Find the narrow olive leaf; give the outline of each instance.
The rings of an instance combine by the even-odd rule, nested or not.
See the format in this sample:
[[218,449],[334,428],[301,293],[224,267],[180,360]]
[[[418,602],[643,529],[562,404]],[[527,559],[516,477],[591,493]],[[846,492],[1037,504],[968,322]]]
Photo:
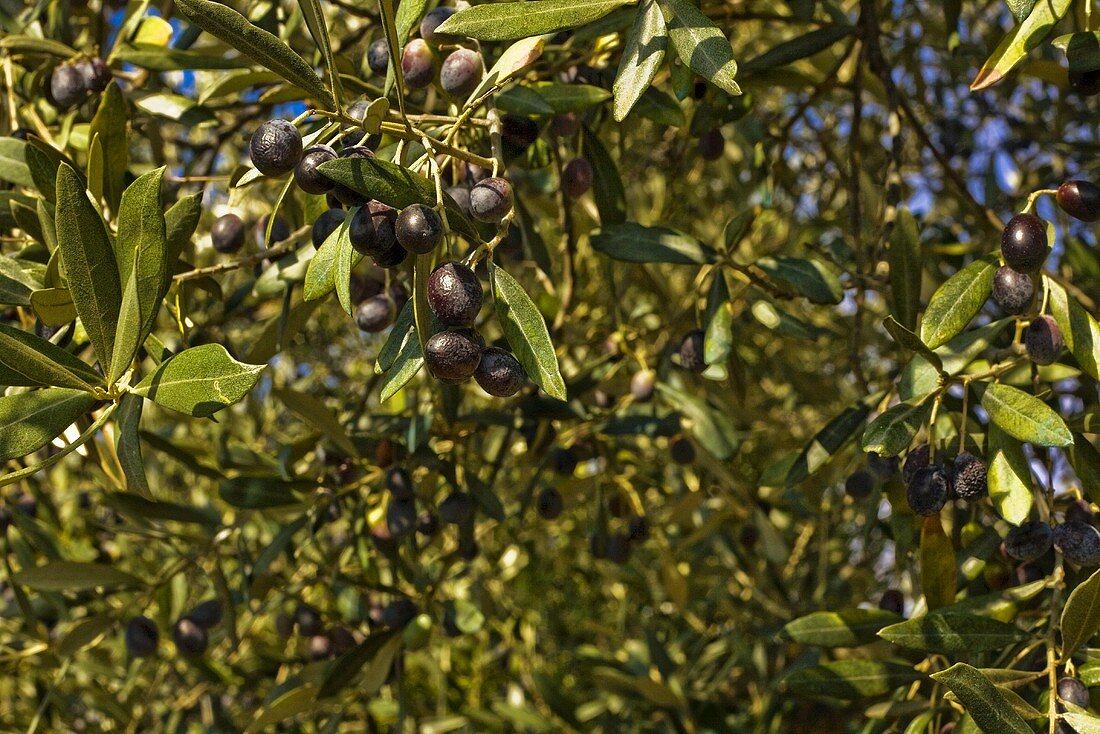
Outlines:
[[700,265],[714,263],[717,259],[717,253],[691,236],[668,228],[656,226],[648,227],[632,222],[623,222],[604,226],[591,240],[594,249],[614,259],[629,262]]
[[974,91],[985,89],[998,83],[1033,50],[1039,46],[1053,30],[1058,21],[1065,15],[1073,0],[1041,0],[1023,21],[1006,35],[983,65],[969,88]]
[[349,456],[358,456],[359,452],[335,414],[320,400],[310,395],[291,389],[279,388],[272,390],[272,395],[281,401],[284,405],[326,436]]
[[165,265],[165,275],[163,284],[159,291],[161,299],[167,293],[170,287],[173,273],[183,251],[190,243],[201,217],[203,193],[201,191],[193,195],[181,198],[164,213],[166,246]]
[[1051,45],[1063,51],[1066,56],[1069,73],[1086,73],[1100,69],[1100,32],[1093,31],[1091,32],[1078,32],[1060,36],[1051,41]]
[[144,399],[131,393],[126,393],[121,398],[115,415],[116,431],[116,452],[127,483],[127,489],[146,498],[152,498],[145,472],[139,437],[139,427]]
[[957,663],[946,670],[934,673],[931,677],[951,690],[964,705],[968,713],[983,731],[1001,734],[1032,734],[1033,730],[1008,703],[995,685],[991,682],[977,669],[964,663]]
[[520,284],[509,274],[490,261],[489,272],[496,313],[510,347],[530,378],[549,395],[560,400],[566,400],[566,388],[544,318]]
[[467,8],[456,13],[444,22],[438,29],[440,33],[464,36],[483,41],[502,41],[553,33],[588,24],[629,3],[632,0],[531,0],[524,2],[488,3]]
[[116,623],[115,613],[105,613],[83,619],[72,627],[57,645],[57,655],[62,658],[67,658],[87,647],[112,630]]
[[874,641],[882,627],[901,621],[901,616],[887,610],[854,608],[844,610],[815,612],[791,621],[784,626],[780,632],[781,637],[802,644],[829,647],[857,647]]
[[1061,416],[1039,399],[1016,388],[999,383],[994,383],[985,387],[981,400],[982,407],[989,413],[991,421],[1014,438],[1040,446],[1063,447],[1072,444],[1072,435]]
[[[329,236],[309,261],[303,286],[303,297],[305,301],[311,301],[322,297],[333,291],[336,287],[337,265],[341,252],[341,242],[349,231],[350,215]],[[350,246],[350,235],[347,239]]]
[[1062,635],[1061,657],[1065,660],[1069,659],[1077,649],[1100,630],[1100,570],[1076,587],[1070,595],[1063,609],[1060,626]]
[[343,221],[337,231],[337,251],[335,262],[334,283],[338,301],[346,313],[351,316],[354,306],[351,297],[351,289],[352,269],[364,257],[351,245],[350,234],[350,225],[354,210]]
[[953,275],[938,288],[931,298],[920,325],[920,340],[932,349],[939,347],[960,333],[977,313],[990,296],[993,277],[996,267],[992,259],[986,258],[971,263]]
[[740,73],[745,74],[764,71],[791,63],[817,54],[829,48],[839,41],[850,36],[855,31],[853,27],[843,24],[832,24],[779,44],[760,55],[742,64]]
[[669,37],[681,60],[695,72],[731,95],[741,95],[741,90],[734,79],[737,69],[731,45],[720,29],[689,0],[663,0],[662,5],[668,25]]
[[1050,313],[1055,319],[1061,331],[1067,348],[1073,355],[1082,369],[1096,379],[1100,379],[1100,324],[1076,299],[1070,296],[1062,285],[1049,278],[1044,278],[1049,297]]
[[235,361],[220,344],[207,344],[185,350],[162,363],[155,372],[148,375],[133,389],[134,393],[150,399],[162,406],[197,417],[206,417],[241,400],[258,381],[266,365],[251,365]]
[[987,476],[990,498],[998,514],[1011,524],[1018,525],[1029,517],[1034,500],[1031,484],[1031,473],[1029,465],[1020,442],[1006,433],[994,423],[990,423],[987,430]]
[[374,369],[375,374],[382,374],[392,367],[404,347],[408,334],[414,323],[413,305],[411,300],[405,303],[397,316],[385,343],[379,352]]
[[129,114],[126,101],[117,83],[112,82],[102,96],[89,130],[89,140],[98,137],[102,150],[102,193],[112,211],[118,211],[125,183],[129,159],[129,142],[128,134]]
[[903,207],[899,209],[896,224],[891,234],[887,256],[891,293],[892,312],[897,321],[911,331],[916,329],[920,304],[922,273],[922,259],[920,235],[916,220],[908,209]]
[[1100,718],[1082,709],[1079,711],[1068,711],[1062,715],[1062,719],[1069,725],[1076,734],[1100,734]]
[[61,288],[47,288],[34,291],[31,295],[30,304],[35,313],[46,325],[57,327],[65,325],[75,320],[77,315],[70,290]]
[[161,167],[142,175],[123,192],[118,219],[119,267],[122,283],[134,272],[137,289],[137,300],[141,317],[141,342],[151,328],[160,305],[160,291],[167,272],[167,238],[166,219],[161,202],[161,191],[165,168]]
[[555,114],[566,114],[570,112],[580,112],[611,99],[612,94],[606,90],[597,86],[577,83],[537,82],[526,87],[538,95]]
[[0,324],[0,368],[4,377],[2,383],[9,386],[48,386],[78,389],[89,391],[94,387],[103,385],[103,378],[92,368],[65,350],[34,334]]
[[896,689],[922,679],[924,675],[909,666],[891,663],[852,659],[795,669],[785,676],[783,683],[788,691],[797,695],[837,698],[847,700],[883,696]]
[[222,4],[208,0],[178,0],[176,5],[189,21],[228,44],[264,67],[279,74],[289,82],[301,88],[329,107],[333,106],[334,100],[311,66],[279,38],[252,24],[242,15]]
[[26,162],[25,153],[26,143],[16,138],[6,137],[0,139],[0,180],[8,182],[19,186],[34,187],[34,179]]
[[893,316],[887,316],[883,321],[883,325],[895,341],[901,346],[920,355],[940,373],[944,372],[943,362],[938,354],[926,346],[915,333],[895,320]]
[[955,551],[951,540],[944,532],[939,515],[924,518],[921,531],[920,546],[920,577],[921,589],[925,596],[927,607],[932,610],[951,605],[955,600],[957,577]]
[[355,688],[359,695],[370,696],[377,692],[388,676],[394,660],[402,644],[401,636],[395,631],[381,631],[373,634],[354,648],[337,659],[329,670],[318,692],[318,698],[329,698],[348,687],[365,667],[364,682]]
[[507,82],[529,66],[540,57],[546,42],[540,37],[523,39],[515,42],[498,58],[485,77],[468,99],[471,101],[480,99],[487,92],[494,87],[500,88]]
[[[150,70],[160,72],[190,70],[226,70],[246,68],[251,65],[248,59],[228,57],[220,53],[173,48],[147,43],[127,43],[119,45],[111,54],[115,60]],[[256,73],[250,70],[249,74]]]
[[104,371],[109,372],[113,353],[118,314],[121,306],[121,286],[113,248],[99,213],[92,207],[83,185],[73,169],[64,163],[58,170],[56,195],[57,205],[57,218],[56,223],[58,244],[73,303]]
[[1100,453],[1091,441],[1082,433],[1074,433],[1074,443],[1070,448],[1069,459],[1075,473],[1079,480],[1085,495],[1094,502],[1100,499]]
[[[707,324],[704,342],[704,362],[709,365],[723,363],[728,360],[733,350],[733,311],[728,302],[723,302],[719,306],[714,315]],[[724,283],[724,279],[719,273],[718,280]]]
[[873,420],[863,433],[862,448],[864,452],[873,452],[885,457],[896,456],[909,447],[923,424],[927,419],[931,409],[931,401],[919,397],[913,402],[903,402],[889,408]]
[[300,493],[308,491],[315,486],[312,482],[286,480],[279,477],[266,475],[261,476],[241,475],[222,480],[219,485],[219,494],[222,500],[233,506],[246,509],[260,509],[290,505],[301,501]]
[[736,430],[730,420],[725,408],[719,408],[703,399],[679,390],[661,381],[657,386],[659,392],[669,405],[673,406],[689,419],[692,435],[705,450],[721,461],[729,460],[736,452],[740,444]]
[[786,479],[787,484],[793,486],[803,481],[823,466],[850,440],[854,437],[865,422],[870,409],[861,403],[842,412],[813,437],[789,469]]
[[12,34],[0,39],[0,48],[13,53],[44,54],[66,59],[76,56],[78,52],[71,47],[59,41],[32,36]]
[[9,305],[29,305],[33,292],[41,288],[41,284],[29,273],[24,270],[19,261],[0,254],[0,304]]
[[23,570],[14,575],[13,582],[40,591],[54,592],[69,591],[79,591],[100,588],[141,587],[144,582],[132,575],[105,564],[62,561],[53,561],[41,566]]
[[1006,4],[1012,13],[1017,22],[1023,22],[1031,12],[1036,4],[1037,0],[1006,0]]
[[586,126],[581,129],[586,160],[591,163],[593,171],[592,193],[603,227],[624,223],[627,217],[627,207],[624,187],[617,165],[603,144],[590,128]]
[[379,354],[375,367],[376,374],[385,374],[379,385],[379,400],[385,402],[391,398],[418,373],[424,363],[423,353],[415,325],[413,302],[409,300],[403,307],[397,318],[388,338]]
[[[431,180],[393,163],[376,158],[339,159],[323,163],[319,168],[327,177],[366,196],[398,209],[402,209],[416,203],[434,206],[436,202],[435,185]],[[449,226],[467,236],[476,239],[479,234],[474,226],[449,195],[443,193]]]
[[318,707],[317,698],[317,688],[312,685],[302,685],[286,691],[269,703],[265,703],[245,730],[245,734],[254,734],[264,731],[269,731],[274,725],[297,715],[313,711]]
[[655,0],[641,0],[630,32],[626,40],[617,74],[613,86],[613,114],[616,121],[620,122],[624,119],[650,86],[663,62],[667,45],[667,27],[661,9]]
[[[963,333],[934,350],[942,362],[943,371],[950,375],[957,374],[977,358],[1010,323],[1014,324],[1016,320],[1006,318]],[[939,386],[941,377],[938,369],[922,357],[916,356],[907,364],[898,381],[898,395],[903,400],[910,400],[916,397],[925,395]]]
[[417,338],[423,351],[428,340],[437,329],[433,328],[431,310],[428,303],[427,292],[427,282],[433,268],[434,257],[432,253],[414,256],[412,267],[412,289],[411,300],[413,308],[414,324]]
[[757,258],[754,264],[762,270],[771,278],[786,287],[804,296],[813,303],[827,305],[838,304],[842,300],[843,290],[837,277],[817,261],[802,258],[788,257],[768,257]]
[[86,391],[63,388],[47,388],[0,398],[0,461],[25,456],[41,448],[59,435],[77,419],[92,409],[98,400]]
[[329,76],[331,92],[337,101],[342,102],[344,96],[339,74],[333,53],[326,21],[320,0],[297,0],[308,30],[320,52]]
[[880,629],[879,636],[902,647],[930,652],[949,654],[976,653],[999,649],[1028,638],[1029,634],[1016,626],[975,614],[934,612],[902,622]]

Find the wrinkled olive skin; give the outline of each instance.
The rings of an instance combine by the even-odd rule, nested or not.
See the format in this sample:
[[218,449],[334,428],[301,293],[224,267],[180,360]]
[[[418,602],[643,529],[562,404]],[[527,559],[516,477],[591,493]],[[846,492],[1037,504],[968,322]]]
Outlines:
[[1052,547],[1053,539],[1053,533],[1051,528],[1047,523],[1039,521],[1030,521],[1010,530],[1004,540],[1005,552],[1014,559],[1025,562],[1034,560],[1042,556]]
[[984,462],[976,456],[968,452],[963,452],[956,457],[953,464],[953,486],[956,496],[968,502],[973,502],[981,499],[988,495],[987,468]]
[[293,124],[286,120],[276,119],[265,122],[254,132],[250,141],[250,154],[253,165],[266,176],[280,176],[290,172],[296,167],[303,153],[303,143],[301,135]]
[[480,362],[482,351],[480,341],[471,330],[463,330],[438,332],[428,339],[424,346],[425,363],[432,375],[444,383],[458,384],[473,376]]
[[1034,295],[1034,284],[1030,274],[1022,273],[1006,265],[999,268],[994,275],[992,294],[995,301],[1006,314],[1013,315],[1020,315],[1027,312],[1031,305]]
[[456,261],[452,261],[442,264],[433,270],[429,277],[427,287],[427,298],[430,309],[442,323],[454,327],[468,327],[473,325],[482,307],[483,295],[483,288],[476,274],[468,266]]
[[516,358],[508,351],[495,347],[487,347],[482,353],[481,360],[474,375],[475,379],[481,388],[491,395],[498,397],[509,397],[516,394],[526,383],[527,377],[525,370]]
[[943,468],[937,465],[928,465],[918,470],[914,475],[907,488],[907,501],[914,513],[923,516],[930,516],[939,513],[946,503],[950,494],[950,484]]
[[1053,531],[1053,545],[1060,550],[1065,558],[1073,563],[1081,566],[1092,567],[1100,565],[1100,534],[1094,526],[1081,522],[1069,521],[1055,527]]
[[470,193],[470,208],[472,216],[479,221],[490,223],[498,223],[511,211],[513,204],[513,193],[511,185],[507,180],[500,177],[490,177],[481,181],[474,186]]

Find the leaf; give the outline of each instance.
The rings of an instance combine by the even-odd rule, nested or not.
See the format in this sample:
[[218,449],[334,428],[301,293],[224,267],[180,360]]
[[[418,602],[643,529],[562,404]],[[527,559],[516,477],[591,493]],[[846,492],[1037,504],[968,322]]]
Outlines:
[[1061,416],[1039,399],[1016,388],[999,383],[987,385],[981,399],[981,405],[989,413],[991,421],[1012,437],[1040,446],[1063,447],[1072,444],[1072,435]]
[[114,252],[100,216],[91,205],[83,185],[71,167],[64,163],[57,173],[57,216],[56,223],[58,244],[72,299],[80,319],[105,372],[109,372],[113,353],[118,314],[121,307],[121,288]]
[[470,100],[480,99],[486,92],[495,87],[500,88],[509,80],[525,69],[540,57],[546,42],[541,38],[528,38],[514,42],[496,61],[480,84],[470,96]]
[[1017,22],[1023,22],[1032,11],[1035,5],[1038,0],[1006,0],[1006,3]]
[[90,391],[93,386],[103,386],[103,378],[89,366],[65,350],[34,334],[0,324],[0,383],[10,386],[53,386]]
[[375,368],[376,374],[386,373],[380,384],[379,400],[384,403],[392,397],[419,372],[424,362],[422,347],[415,328],[413,303],[410,299],[403,307],[397,318],[388,338],[379,354]]
[[486,3],[460,10],[444,22],[438,29],[439,33],[463,36],[482,41],[501,41],[553,33],[588,24],[627,4],[631,0],[529,0],[525,2]]
[[731,95],[740,95],[741,91],[734,78],[737,71],[737,65],[733,58],[732,47],[720,29],[704,14],[687,0],[663,0],[662,5],[668,25],[669,37],[681,60],[694,71]]
[[242,475],[222,480],[219,486],[219,494],[222,500],[235,507],[250,509],[262,509],[299,503],[300,499],[295,493],[307,491],[316,485],[307,482],[289,481],[273,476]]
[[920,543],[920,583],[928,609],[932,610],[952,604],[955,600],[957,584],[956,559],[954,547],[951,540],[945,533],[938,515],[923,518]]
[[[250,65],[248,60],[202,50],[179,49],[147,43],[125,43],[119,45],[112,54],[115,60],[153,71],[161,72],[187,70],[226,70],[246,68]],[[256,73],[250,69],[249,74]]]
[[354,210],[343,221],[337,231],[337,251],[335,261],[334,284],[338,301],[345,312],[350,316],[353,312],[354,305],[351,299],[351,287],[352,269],[364,257],[351,245],[350,234],[350,225]]
[[92,409],[98,400],[86,391],[61,388],[47,388],[0,398],[0,461],[25,456],[41,448],[58,436],[76,420]]
[[786,479],[788,486],[799,484],[819,469],[843,446],[854,437],[856,433],[863,425],[870,410],[867,406],[861,403],[842,412],[814,436],[789,469]]
[[880,637],[900,646],[923,651],[950,654],[978,653],[1002,648],[1030,637],[1028,633],[1014,625],[974,614],[932,613],[886,627],[879,632]]
[[48,288],[34,291],[31,295],[30,302],[35,313],[47,326],[62,326],[75,320],[77,316],[74,304],[69,290],[60,288]]
[[663,62],[667,45],[668,34],[664,17],[656,0],[641,0],[630,32],[624,46],[620,63],[613,87],[613,114],[616,121],[623,121],[651,84]]
[[73,626],[57,645],[57,655],[62,658],[70,657],[86,647],[111,630],[117,622],[113,613],[104,613],[83,619]]
[[207,344],[184,350],[160,364],[157,370],[146,377],[133,389],[134,393],[150,399],[162,406],[197,417],[206,417],[241,400],[256,384],[265,366],[241,363],[231,357],[222,345]]
[[245,730],[245,734],[252,734],[263,731],[268,731],[272,726],[297,715],[315,710],[317,706],[317,687],[310,685],[303,685],[284,692],[272,701],[264,704],[257,715]]
[[611,99],[611,93],[600,87],[578,83],[536,82],[528,88],[537,93],[547,104],[555,114],[565,114],[571,112],[580,112]]
[[364,679],[356,689],[357,694],[363,696],[372,696],[381,688],[389,674],[396,656],[402,645],[401,635],[396,631],[385,631],[375,633],[351,650],[338,658],[329,670],[317,694],[318,698],[329,698],[348,687],[365,667]]
[[862,440],[862,448],[864,452],[873,452],[885,457],[896,456],[909,447],[923,424],[927,419],[931,409],[930,400],[919,399],[911,403],[902,402],[883,412],[865,429]]
[[850,36],[854,30],[850,25],[834,23],[778,44],[762,54],[744,63],[741,67],[741,74],[757,73],[788,64],[817,54],[831,47],[837,42]]
[[1062,285],[1049,278],[1044,279],[1048,291],[1050,311],[1060,329],[1067,348],[1074,356],[1082,369],[1094,378],[1100,379],[1100,323],[1074,298],[1070,297]]
[[1039,0],[1035,7],[1023,22],[1014,28],[1006,35],[983,65],[970,87],[973,92],[988,88],[1000,82],[1014,67],[1043,42],[1070,7],[1072,0]]
[[41,286],[24,270],[19,261],[0,254],[0,303],[8,305],[28,305],[35,290]]
[[946,670],[935,673],[931,677],[949,688],[964,705],[968,713],[984,732],[1002,734],[1033,734],[1033,730],[1015,710],[1011,707],[996,687],[977,669],[964,663],[957,663]]
[[826,647],[856,647],[875,641],[879,631],[883,626],[895,623],[903,618],[889,610],[853,608],[844,610],[815,612],[791,621],[784,626],[780,632],[781,636],[796,643]]
[[182,198],[170,207],[165,214],[166,263],[164,283],[160,291],[161,299],[168,292],[175,267],[183,251],[190,243],[201,217],[203,192],[200,191],[194,195]]
[[0,181],[6,181],[19,186],[34,187],[34,179],[26,162],[25,153],[26,143],[16,138],[6,137],[0,139]]
[[127,483],[127,489],[149,499],[153,496],[147,481],[139,438],[140,422],[144,399],[131,393],[126,393],[119,399],[119,406],[115,414],[116,432],[116,452]]
[[12,34],[0,39],[0,48],[12,53],[45,54],[67,59],[77,55],[77,51],[71,47],[59,41],[32,36]]
[[558,364],[557,358],[544,318],[520,284],[510,274],[489,261],[489,274],[497,317],[511,349],[531,379],[549,395],[560,400],[566,400],[566,389]]
[[775,280],[801,294],[813,303],[820,304],[838,304],[842,300],[843,290],[838,279],[819,262],[807,259],[788,257],[763,257],[757,259],[754,264]]
[[681,391],[661,381],[656,388],[668,402],[690,420],[692,435],[705,450],[721,461],[729,460],[736,452],[740,442],[725,410],[716,407],[705,400]]
[[[436,204],[435,185],[431,180],[393,163],[376,158],[357,158],[353,159],[338,159],[322,163],[319,170],[331,179],[360,193],[397,209],[402,209],[416,203],[432,206]],[[448,194],[444,193],[444,201],[449,225],[454,229],[474,239],[478,239],[478,233],[474,226]]]
[[717,262],[717,252],[690,236],[661,226],[648,227],[634,222],[623,222],[603,226],[599,232],[592,237],[592,246],[598,251],[614,259],[629,262],[683,264],[699,265]]
[[895,341],[901,346],[920,355],[924,359],[938,372],[942,374],[944,370],[943,364],[939,355],[924,344],[916,334],[895,320],[893,316],[887,316],[883,321],[883,325]]
[[990,423],[987,430],[987,476],[990,498],[998,515],[1016,526],[1028,519],[1034,500],[1031,484],[1031,473],[1028,461],[1019,442],[1007,434],[995,424]]
[[98,563],[84,563],[64,561],[53,561],[42,566],[26,569],[15,574],[13,578],[14,582],[33,589],[46,592],[79,591],[88,590],[100,587],[108,589],[122,587],[136,587],[144,585],[141,580],[112,566]]
[[337,269],[337,262],[341,253],[342,240],[347,239],[350,245],[349,229],[351,216],[347,216],[322,244],[310,260],[306,272],[303,288],[303,297],[305,301],[312,301],[322,297],[333,291],[336,287]]
[[1085,494],[1090,500],[1095,501],[1100,497],[1100,453],[1089,439],[1081,433],[1074,433],[1074,442],[1070,449],[1069,460]]
[[310,65],[280,39],[248,21],[245,17],[225,5],[209,0],[177,0],[176,6],[189,21],[228,44],[264,67],[279,74],[289,82],[303,89],[329,108],[333,106],[334,100]]
[[988,258],[975,261],[953,275],[938,288],[931,298],[920,325],[920,339],[931,349],[935,349],[959,334],[979,311],[991,294],[993,276],[997,266]]
[[617,225],[626,222],[627,208],[624,188],[619,171],[614,161],[603,144],[590,128],[586,126],[581,129],[585,156],[592,166],[593,172],[592,194],[603,226]]
[[[943,371],[949,375],[958,374],[988,348],[994,338],[1000,334],[1009,323],[1015,324],[1015,319],[1006,318],[963,333],[935,350],[942,363]],[[938,387],[940,383],[939,370],[925,359],[918,356],[912,359],[903,371],[898,382],[898,395],[903,400],[908,400],[925,395]]]
[[783,681],[787,689],[795,695],[838,698],[847,700],[883,696],[900,687],[922,679],[923,675],[909,666],[891,663],[852,659],[833,662],[796,669],[787,674]]
[[128,135],[129,113],[126,101],[117,83],[112,82],[102,96],[89,130],[89,140],[98,137],[102,152],[102,192],[112,212],[118,210],[125,183],[129,159],[129,142]]
[[[342,101],[343,93],[338,70],[332,50],[332,46],[322,6],[319,0],[297,0],[307,27],[321,55],[330,80],[330,90],[338,101]],[[409,1],[409,5],[415,4]]]
[[1060,624],[1062,635],[1061,657],[1065,660],[1069,659],[1077,649],[1100,630],[1100,570],[1076,587],[1070,595],[1063,609]]
[[908,208],[903,207],[899,209],[895,226],[891,234],[887,256],[892,300],[892,312],[898,323],[912,331],[917,328],[917,320],[920,304],[922,273],[922,257],[920,235],[916,221]]
[[289,389],[273,389],[272,394],[288,408],[297,414],[335,443],[338,447],[350,456],[358,456],[359,452],[335,414],[320,400],[308,394]]
[[1060,36],[1051,41],[1051,45],[1063,51],[1067,59],[1068,72],[1072,74],[1077,73],[1084,73],[1100,69],[1100,32],[1093,31],[1091,32],[1078,32]]

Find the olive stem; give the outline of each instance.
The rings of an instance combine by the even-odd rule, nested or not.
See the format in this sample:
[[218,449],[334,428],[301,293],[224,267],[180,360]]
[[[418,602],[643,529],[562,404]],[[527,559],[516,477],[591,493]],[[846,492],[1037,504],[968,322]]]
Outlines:
[[1030,194],[1023,209],[1023,213],[1031,213],[1039,198],[1044,195],[1057,195],[1057,189],[1041,189]]
[[229,271],[256,264],[266,259],[277,258],[294,250],[298,240],[303,237],[311,231],[311,226],[304,226],[294,232],[283,242],[276,246],[237,261],[227,262],[195,269],[174,275],[173,280],[180,282]]

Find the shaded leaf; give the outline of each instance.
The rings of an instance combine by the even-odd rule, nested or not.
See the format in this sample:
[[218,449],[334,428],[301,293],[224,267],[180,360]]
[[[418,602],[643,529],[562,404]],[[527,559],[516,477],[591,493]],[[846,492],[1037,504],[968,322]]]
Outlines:
[[25,456],[41,448],[58,436],[78,418],[90,411],[98,401],[86,391],[62,388],[48,388],[29,392],[0,397],[0,461]]
[[520,284],[510,274],[489,261],[489,273],[496,312],[509,345],[531,379],[549,395],[560,400],[566,400],[565,385],[544,318]]
[[1073,590],[1063,608],[1060,625],[1062,636],[1061,657],[1068,660],[1078,648],[1100,630],[1100,571],[1097,571]]
[[911,667],[898,664],[865,660],[844,660],[792,670],[783,680],[787,690],[797,695],[850,699],[883,696],[900,687],[921,679],[923,675]]
[[717,258],[717,252],[690,236],[661,226],[648,227],[632,222],[624,222],[604,226],[591,240],[594,249],[614,259],[629,262],[648,262],[697,265],[714,263]]
[[886,627],[879,632],[880,637],[900,646],[930,652],[953,654],[978,653],[990,650],[996,650],[1030,637],[1029,633],[1013,625],[975,614],[945,613],[931,613]]
[[241,400],[257,382],[265,366],[241,363],[231,357],[222,345],[207,344],[185,350],[165,361],[133,389],[134,393],[146,397],[163,406],[197,417],[206,417]]
[[932,678],[948,687],[966,707],[967,712],[985,732],[996,732],[1000,734],[1032,734],[1032,729],[1008,703],[996,687],[977,669],[964,663],[957,663],[946,670],[932,674]]
[[110,565],[95,563],[84,563],[64,561],[54,561],[44,565],[24,570],[15,574],[13,581],[39,591],[80,591],[99,587],[110,588],[142,586],[143,581]]
[[845,610],[815,612],[791,621],[784,626],[780,634],[785,638],[801,644],[829,647],[857,647],[874,641],[882,627],[896,623],[903,618],[887,610],[854,608]]

